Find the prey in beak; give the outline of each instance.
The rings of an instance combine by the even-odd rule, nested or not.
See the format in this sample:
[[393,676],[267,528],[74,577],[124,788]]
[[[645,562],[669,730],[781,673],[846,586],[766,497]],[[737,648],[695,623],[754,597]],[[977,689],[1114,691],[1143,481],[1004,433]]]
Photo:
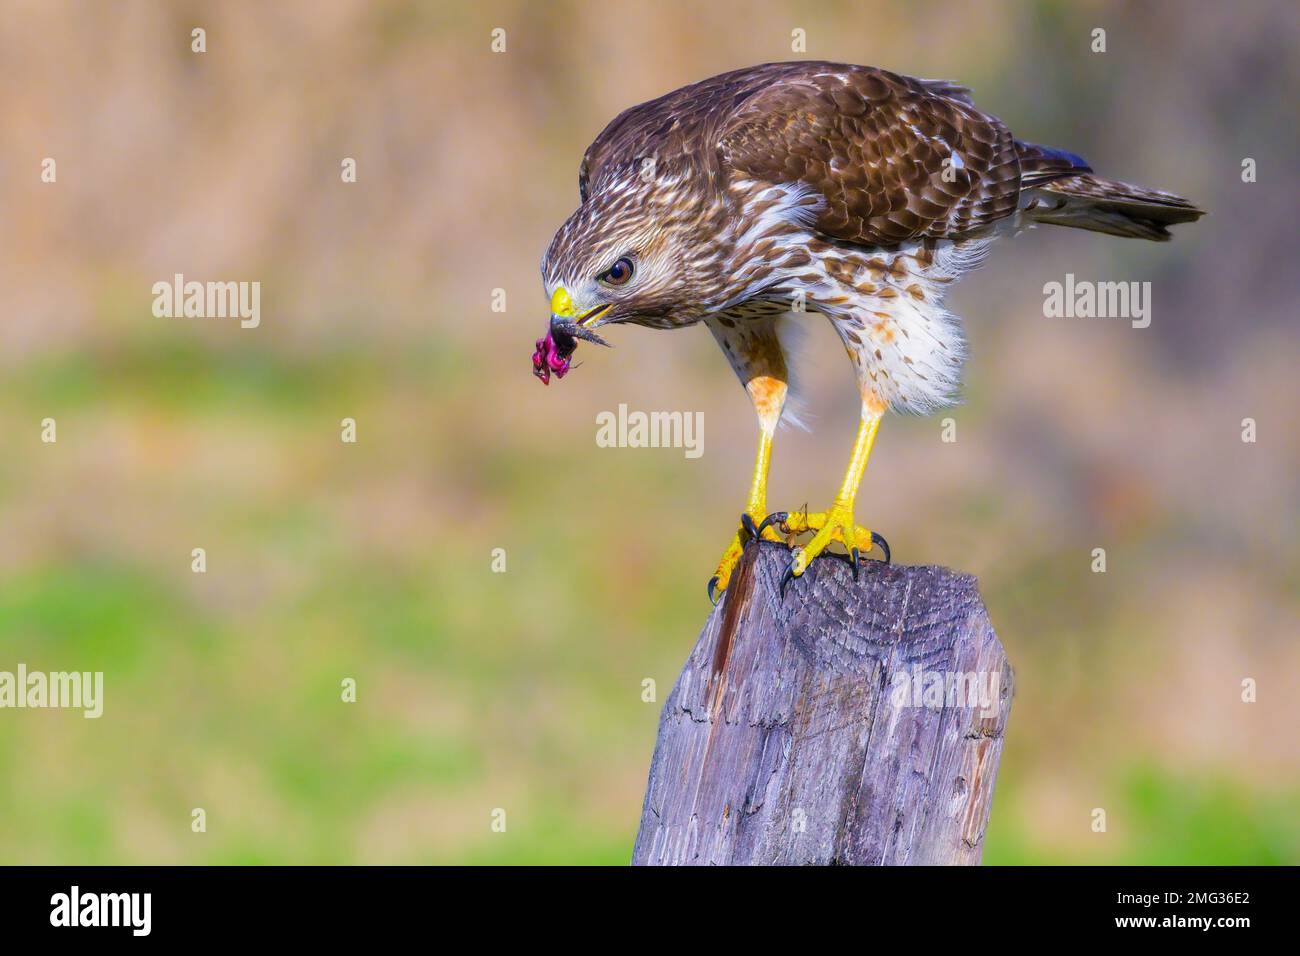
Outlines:
[[610,304],[599,306],[580,314],[576,314],[570,297],[564,287],[556,288],[551,303],[551,316],[547,335],[536,341],[533,359],[533,374],[541,380],[543,384],[549,384],[552,372],[558,378],[563,378],[571,368],[571,358],[577,347],[578,339],[609,347],[608,343],[589,328],[611,308]]

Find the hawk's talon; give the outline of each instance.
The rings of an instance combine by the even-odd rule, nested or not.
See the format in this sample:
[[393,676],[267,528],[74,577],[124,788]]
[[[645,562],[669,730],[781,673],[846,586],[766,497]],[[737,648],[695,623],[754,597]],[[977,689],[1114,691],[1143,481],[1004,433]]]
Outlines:
[[856,556],[851,556],[850,563],[856,567],[859,558],[872,547],[872,532],[855,524],[852,501],[837,501],[827,512],[793,514],[785,524],[785,528],[794,535],[810,531],[815,532],[814,536],[795,558],[791,569],[795,577],[802,575],[813,561],[828,549],[829,545],[836,542],[842,544],[851,554],[856,551]]
[[788,512],[778,511],[770,514],[764,518],[762,522],[758,527],[758,533],[756,537],[771,525],[777,525],[783,527],[789,516]]
[[783,601],[784,599],[787,585],[796,577],[793,571],[794,565],[793,559],[784,572],[779,585],[780,596]]
[[780,541],[775,531],[768,529],[766,519],[761,526],[755,521],[754,514],[763,511],[761,505],[745,512],[741,516],[737,530],[719,562],[714,577],[710,580],[708,589],[710,598],[716,606],[715,591],[721,592],[726,590],[732,573],[743,555],[744,548],[750,540],[765,540]]
[[873,531],[872,530],[871,535],[872,546],[879,545],[884,555],[884,565],[891,565],[891,551],[888,543],[884,537]]
[[859,561],[860,555],[859,550],[855,545],[850,552],[850,564],[855,582],[859,581]]
[[716,607],[720,598],[720,592],[715,595],[715,590],[719,580],[719,575],[714,575],[709,581],[707,587],[707,594],[712,605]]

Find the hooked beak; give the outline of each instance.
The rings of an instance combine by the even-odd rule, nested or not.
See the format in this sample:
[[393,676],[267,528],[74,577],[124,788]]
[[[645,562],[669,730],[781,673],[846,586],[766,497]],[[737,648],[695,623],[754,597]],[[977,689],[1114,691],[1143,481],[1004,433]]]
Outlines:
[[558,379],[563,377],[571,368],[570,360],[576,348],[579,339],[608,346],[591,328],[613,305],[605,304],[578,314],[567,291],[562,287],[558,287],[552,297],[550,327],[546,336],[536,342],[533,358],[534,373],[544,384],[548,384],[552,371]]
[[562,286],[556,289],[551,300],[551,326],[562,325],[566,323],[585,328],[589,328],[612,307],[612,303],[595,307],[581,314],[577,313],[571,298],[566,289]]

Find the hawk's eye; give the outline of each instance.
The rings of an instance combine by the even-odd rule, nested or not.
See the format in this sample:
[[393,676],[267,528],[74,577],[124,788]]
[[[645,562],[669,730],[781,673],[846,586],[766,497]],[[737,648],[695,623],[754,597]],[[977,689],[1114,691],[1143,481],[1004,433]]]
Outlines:
[[633,273],[633,262],[627,257],[621,257],[607,270],[598,277],[598,281],[610,286],[617,286],[622,285],[629,281]]

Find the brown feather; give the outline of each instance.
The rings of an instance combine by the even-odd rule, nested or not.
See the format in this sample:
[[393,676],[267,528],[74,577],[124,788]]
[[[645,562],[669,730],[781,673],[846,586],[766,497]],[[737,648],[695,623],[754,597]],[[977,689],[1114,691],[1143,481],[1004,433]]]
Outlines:
[[1124,237],[1166,241],[1171,238],[1167,225],[1196,221],[1204,212],[1182,197],[1163,191],[1105,179],[1092,175],[1076,175],[1046,183],[1026,207],[1026,216],[1036,222],[1073,227]]

